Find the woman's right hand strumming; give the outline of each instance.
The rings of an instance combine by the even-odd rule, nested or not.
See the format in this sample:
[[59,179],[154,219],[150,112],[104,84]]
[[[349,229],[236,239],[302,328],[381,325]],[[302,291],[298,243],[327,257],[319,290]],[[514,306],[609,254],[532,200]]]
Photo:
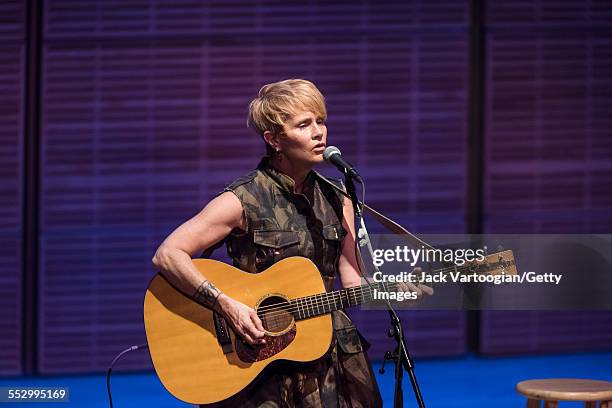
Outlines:
[[265,332],[262,323],[255,310],[240,302],[235,300],[228,296],[222,293],[218,298],[216,308],[225,318],[230,324],[238,335],[251,345],[261,344],[265,344],[264,336]]

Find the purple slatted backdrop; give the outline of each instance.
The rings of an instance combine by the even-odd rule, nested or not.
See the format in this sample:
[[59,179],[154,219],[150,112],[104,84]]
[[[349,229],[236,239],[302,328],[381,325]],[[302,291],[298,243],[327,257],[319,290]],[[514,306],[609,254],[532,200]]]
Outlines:
[[[534,233],[612,233],[612,118],[610,110],[612,99],[612,3],[604,1],[500,1],[488,1],[487,92],[487,171],[485,176],[486,212],[485,224],[487,232]],[[542,352],[612,347],[612,314],[601,312],[499,312],[481,314],[481,352],[488,353]]]
[[[430,3],[364,2],[230,2],[118,1],[45,1],[42,172],[40,338],[40,368],[43,373],[105,370],[112,356],[121,348],[144,340],[140,312],[145,285],[151,275],[150,258],[163,237],[195,212],[230,180],[255,166],[263,150],[262,142],[244,126],[247,104],[263,83],[290,77],[305,77],[314,80],[328,97],[330,142],[341,146],[367,177],[369,202],[419,232],[460,232],[464,230],[465,153],[467,106],[467,45],[468,1],[451,1]],[[454,354],[465,351],[463,313],[404,313],[415,355]],[[355,317],[370,339],[377,344],[383,335],[378,318],[372,312]],[[146,357],[131,356],[122,366],[146,367]],[[371,354],[380,359],[382,348],[377,345]]]
[[25,25],[25,9],[21,1],[2,1],[0,5],[0,92],[1,96],[0,101],[0,334],[0,374],[12,375],[21,373],[22,312],[21,307],[22,298],[21,273],[22,235],[23,177],[22,158],[24,101],[25,43],[24,29]]

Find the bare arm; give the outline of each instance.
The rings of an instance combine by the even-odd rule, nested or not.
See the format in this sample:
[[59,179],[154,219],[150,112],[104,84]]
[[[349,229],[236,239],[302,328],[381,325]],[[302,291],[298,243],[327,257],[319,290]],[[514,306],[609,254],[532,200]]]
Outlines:
[[202,210],[192,218],[181,225],[166,238],[157,250],[152,260],[153,264],[176,286],[186,294],[194,294],[203,281],[201,273],[194,266],[191,259],[218,242],[228,235],[232,229],[243,226],[241,203],[233,193],[227,192],[215,198]]
[[339,272],[341,283],[344,288],[360,285],[362,285],[361,276],[358,270],[358,262],[355,253],[355,225],[353,207],[352,202],[345,196],[343,206],[343,217],[342,224],[347,233],[342,242],[341,255],[339,261]]
[[246,229],[242,206],[239,199],[232,192],[225,192],[214,199],[200,212],[177,228],[165,239],[157,250],[152,260],[156,268],[174,285],[186,294],[190,295],[197,301],[224,314],[239,334],[251,343],[263,342],[264,329],[254,310],[220,292],[213,283],[207,280],[194,265],[191,259],[224,238],[235,228]]
[[[342,224],[347,233],[342,243],[341,254],[339,261],[339,273],[342,287],[345,288],[361,285],[366,283],[360,272],[358,265],[360,261],[356,258],[355,245],[356,234],[355,231],[355,219],[352,202],[349,198],[345,197],[343,204],[343,217]],[[363,268],[363,262],[361,272],[366,273],[366,268]]]

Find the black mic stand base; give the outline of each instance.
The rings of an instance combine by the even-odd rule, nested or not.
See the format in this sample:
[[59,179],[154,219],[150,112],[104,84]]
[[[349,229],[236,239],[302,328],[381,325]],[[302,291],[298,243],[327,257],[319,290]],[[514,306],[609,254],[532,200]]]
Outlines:
[[386,360],[393,360],[395,369],[394,408],[403,408],[403,391],[402,387],[403,375],[404,370],[408,372],[416,399],[419,407],[423,408],[425,407],[421,392],[414,371],[414,365],[406,345],[404,338],[400,319],[392,308],[388,310],[392,326],[389,330],[388,335],[396,340],[396,349],[392,352],[386,352],[384,357],[383,366],[380,371],[382,375],[384,372],[384,364]]

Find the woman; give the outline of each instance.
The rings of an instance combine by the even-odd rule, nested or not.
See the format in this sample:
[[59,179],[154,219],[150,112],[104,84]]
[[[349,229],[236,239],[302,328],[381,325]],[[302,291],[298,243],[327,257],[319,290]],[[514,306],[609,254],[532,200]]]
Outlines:
[[[255,311],[221,292],[192,265],[191,258],[225,239],[229,253],[236,267],[251,273],[261,272],[279,260],[289,256],[303,256],[312,260],[321,273],[328,291],[333,289],[337,270],[343,288],[361,284],[354,251],[354,218],[352,204],[311,169],[322,161],[327,138],[326,109],[323,96],[311,81],[291,79],[262,86],[258,96],[250,103],[248,125],[254,128],[264,140],[268,155],[262,159],[257,169],[233,182],[198,214],[175,230],[160,246],[152,262],[174,284],[185,293],[192,293],[195,300],[221,313],[233,327],[236,333],[250,344],[265,344],[264,328]],[[324,357],[310,364],[274,366],[260,375],[254,384],[224,404],[233,407],[381,407],[382,402],[372,370],[358,332],[344,313],[337,312],[332,315],[335,335],[330,350]],[[420,294],[421,289],[412,287]]]

